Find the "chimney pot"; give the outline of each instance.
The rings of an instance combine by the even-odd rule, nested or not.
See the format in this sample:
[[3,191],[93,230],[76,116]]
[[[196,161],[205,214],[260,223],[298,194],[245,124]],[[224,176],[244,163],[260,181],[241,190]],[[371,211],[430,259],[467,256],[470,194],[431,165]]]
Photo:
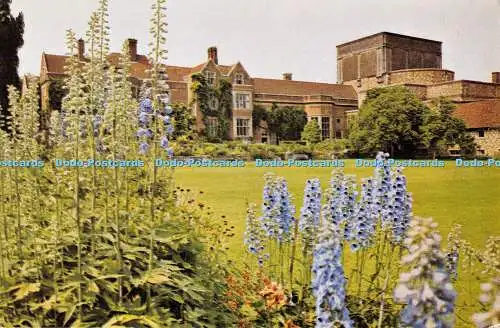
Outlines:
[[136,39],[128,38],[130,39],[127,39],[129,49],[130,61],[135,62],[137,61],[137,43],[138,43]]
[[217,47],[213,46],[213,47],[208,48],[208,60],[213,60],[213,61],[217,66],[218,64],[218,52]]
[[492,72],[492,80],[491,78],[492,83],[499,84],[500,84],[500,72]]
[[78,57],[81,61],[82,60],[84,59],[85,51],[85,44],[84,40],[80,38],[78,41]]
[[283,73],[283,80],[289,80],[291,81],[293,76],[292,73]]

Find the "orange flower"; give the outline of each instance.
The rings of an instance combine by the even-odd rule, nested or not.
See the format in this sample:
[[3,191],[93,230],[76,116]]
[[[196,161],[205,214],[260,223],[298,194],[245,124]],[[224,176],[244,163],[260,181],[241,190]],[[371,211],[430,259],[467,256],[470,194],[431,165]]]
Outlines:
[[292,320],[290,320],[290,319],[286,321],[284,327],[285,328],[300,328],[300,326],[295,325]]
[[228,301],[227,304],[230,309],[234,311],[238,308],[238,303],[234,301],[230,300],[232,301]]
[[278,309],[285,305],[287,301],[286,297],[283,290],[282,286],[274,282],[263,281],[265,282],[265,288],[258,293],[265,298],[267,307],[273,309],[273,308]]

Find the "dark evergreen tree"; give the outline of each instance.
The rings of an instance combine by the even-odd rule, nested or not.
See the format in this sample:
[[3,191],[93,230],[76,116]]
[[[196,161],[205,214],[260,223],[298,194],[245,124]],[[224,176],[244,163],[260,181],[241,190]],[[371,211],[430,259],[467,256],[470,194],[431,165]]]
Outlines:
[[11,14],[10,5],[12,0],[0,0],[0,105],[2,117],[8,117],[8,94],[7,89],[8,85],[13,85],[18,88],[20,88],[20,79],[17,71],[19,63],[18,50],[24,43],[23,37],[24,31],[24,18],[21,12],[16,18]]

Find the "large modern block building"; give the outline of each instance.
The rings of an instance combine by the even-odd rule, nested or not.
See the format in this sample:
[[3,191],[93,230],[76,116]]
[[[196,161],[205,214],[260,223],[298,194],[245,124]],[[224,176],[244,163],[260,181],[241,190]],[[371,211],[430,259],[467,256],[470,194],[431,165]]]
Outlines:
[[[231,139],[242,139],[268,143],[271,139],[267,132],[266,125],[252,122],[252,112],[255,106],[293,106],[303,108],[309,120],[316,120],[321,130],[323,138],[344,138],[348,132],[349,120],[355,118],[359,107],[370,88],[402,85],[407,87],[425,102],[441,97],[449,98],[460,106],[456,115],[463,119],[475,133],[481,153],[490,154],[500,152],[500,143],[494,119],[481,120],[482,127],[477,126],[476,116],[497,117],[500,106],[492,105],[500,101],[500,73],[493,71],[490,82],[455,80],[455,72],[442,68],[442,42],[387,32],[382,32],[337,45],[337,83],[323,83],[294,80],[292,73],[284,73],[281,78],[271,79],[257,77],[247,71],[241,62],[225,64],[219,63],[219,55],[216,47],[209,48],[205,59],[202,63],[189,67],[166,65],[172,101],[188,105],[196,120],[196,129],[208,135],[213,134],[218,123],[216,116],[204,118],[192,92],[193,74],[203,74],[210,85],[215,86],[224,78],[232,83],[233,108],[228,133]],[[42,53],[40,76],[42,108],[45,114],[56,108],[51,108],[51,84],[64,76],[65,56]],[[147,71],[150,65],[146,56],[137,53],[137,40],[129,39],[130,59],[132,63],[132,77],[137,95],[142,79],[147,78]],[[79,40],[79,58],[85,60],[85,43]],[[108,58],[111,64],[117,64],[119,53],[111,53]],[[469,103],[488,101],[483,105],[473,106]],[[482,142],[481,138],[488,138],[488,143]]]

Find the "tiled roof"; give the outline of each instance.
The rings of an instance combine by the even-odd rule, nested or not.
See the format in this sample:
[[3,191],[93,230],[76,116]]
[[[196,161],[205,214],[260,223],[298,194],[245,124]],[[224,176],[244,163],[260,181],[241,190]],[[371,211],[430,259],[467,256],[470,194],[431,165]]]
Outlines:
[[229,65],[231,66],[225,65],[217,65],[217,67],[222,74],[224,75],[228,75],[234,65]]
[[463,104],[458,106],[453,115],[464,120],[468,128],[500,128],[500,100],[487,100],[485,101],[481,101]]
[[339,98],[357,100],[357,94],[352,86],[346,85],[324,83],[308,82],[288,80],[254,78],[254,93],[262,93],[280,95],[324,95]]
[[[68,56],[55,55],[49,54],[44,54],[47,66],[47,71],[49,75],[64,75],[64,68],[66,59]],[[146,56],[138,55],[137,57],[137,61],[131,64],[131,75],[139,79],[147,78],[148,74],[147,71],[150,67],[148,60]],[[171,81],[183,81],[184,76],[189,75],[192,68],[186,67],[171,66],[167,65],[167,73]],[[107,57],[111,65],[118,65],[120,53],[112,53]]]
[[207,64],[207,62],[205,62],[200,64],[195,66],[196,67],[191,68],[190,73],[197,73],[201,72],[201,71]]
[[64,70],[65,62],[67,56],[56,55],[48,54],[44,54],[47,68],[47,72],[50,74],[64,74]]

